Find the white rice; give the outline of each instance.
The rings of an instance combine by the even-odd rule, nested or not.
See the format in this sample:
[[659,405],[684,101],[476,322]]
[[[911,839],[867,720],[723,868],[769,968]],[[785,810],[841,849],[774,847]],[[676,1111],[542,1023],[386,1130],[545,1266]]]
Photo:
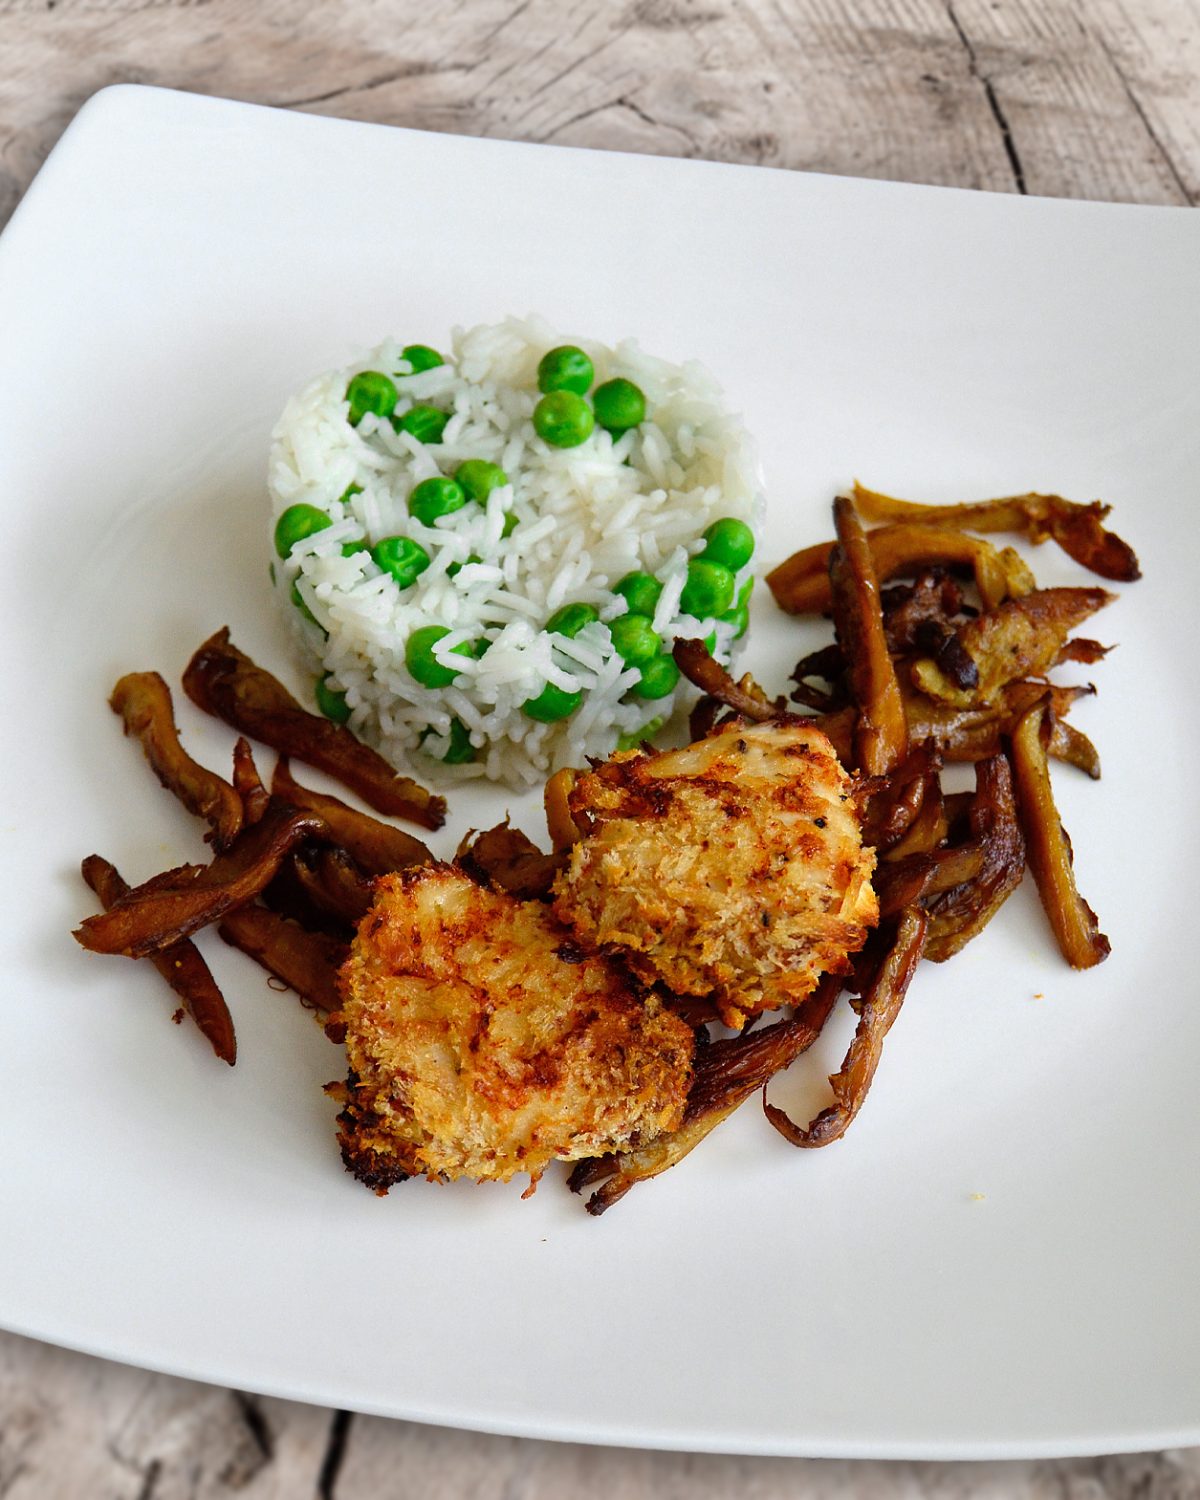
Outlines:
[[[670,696],[648,701],[629,692],[641,675],[614,652],[608,625],[628,608],[612,587],[631,570],[653,573],[664,587],[652,622],[668,651],[673,638],[715,636],[717,660],[729,662],[734,626],[679,613],[688,559],[703,550],[703,530],[721,516],[741,519],[759,536],[762,510],[756,450],[740,419],[725,410],[716,381],[696,362],[676,366],[646,355],[631,339],[612,349],[585,339],[567,338],[533,318],[455,331],[444,365],[414,375],[391,340],[351,365],[324,375],[290,400],[273,434],[268,476],[272,525],[294,503],[314,505],[334,522],[274,560],[275,589],[308,669],[346,696],[352,730],[395,764],[450,778],[484,776],[516,786],[536,784],[557,768],[601,756],[652,719],[668,718],[691,689],[683,680]],[[620,375],[640,385],[647,399],[647,420],[615,441],[602,428],[572,450],[548,446],[533,430],[538,364],[545,351],[568,342],[584,348],[594,363],[597,384]],[[388,372],[401,392],[397,415],[420,401],[452,413],[439,444],[426,445],[370,413],[354,428],[347,419],[346,383],[362,369]],[[503,467],[512,484],[426,527],[409,515],[406,501],[416,482],[450,474],[468,457],[489,460]],[[429,553],[431,565],[404,591],[364,551],[342,556],[343,543],[408,535]],[[433,691],[416,682],[405,667],[404,644],[413,630],[429,624],[451,630],[434,652],[461,671],[452,687]],[[553,725],[535,722],[520,707],[549,684],[584,696],[574,715]],[[601,617],[570,640],[541,629],[554,610],[571,601],[591,604]],[[453,717],[467,729],[476,754],[471,764],[442,765]],[[493,643],[481,659],[446,655],[457,643],[485,638]],[[507,539],[501,533],[509,509],[520,521]],[[318,623],[311,623],[294,603],[293,587]],[[753,559],[736,578],[739,592],[753,572]]]

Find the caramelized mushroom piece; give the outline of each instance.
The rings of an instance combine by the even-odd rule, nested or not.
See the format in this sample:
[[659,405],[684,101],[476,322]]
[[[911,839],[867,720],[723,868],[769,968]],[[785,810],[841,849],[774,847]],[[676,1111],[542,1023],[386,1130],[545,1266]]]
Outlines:
[[293,776],[287,756],[280,756],[272,780],[272,793],[276,800],[318,815],[327,827],[332,841],[346,850],[366,874],[381,875],[412,866],[431,862],[434,856],[423,842],[407,832],[351,807],[336,796],[317,792],[299,783]]
[[868,489],[855,482],[854,497],[864,520],[968,528],[981,532],[1021,532],[1035,545],[1051,537],[1072,559],[1098,575],[1115,581],[1132,582],[1141,576],[1138,559],[1130,546],[1101,524],[1112,508],[1098,501],[1085,505],[1058,496],[1033,493],[963,504],[922,504],[898,499]]
[[1012,736],[1012,753],[1018,793],[1020,818],[1024,832],[1028,860],[1046,913],[1062,955],[1073,968],[1084,969],[1096,965],[1109,955],[1109,939],[1100,931],[1096,915],[1077,890],[1071,845],[1054,802],[1048,767],[1046,741],[1051,732],[1052,709],[1044,699],[1024,712]]
[[860,770],[871,777],[890,773],[907,754],[908,730],[894,664],[889,652],[874,564],[866,536],[852,503],[843,496],[834,500],[834,518],[839,541],[829,559],[830,589],[837,640],[847,664],[847,674],[857,710],[854,738],[855,759]]
[[[184,939],[150,955],[150,961],[181,1000],[183,1011],[191,1016],[219,1059],[232,1066],[236,1061],[236,1039],[233,1021],[226,1002],[200,952],[190,940]],[[95,893],[106,910],[127,894],[130,889],[115,866],[94,853],[83,860],[81,870],[84,880]]]
[[740,1105],[811,1046],[820,1033],[841,990],[842,977],[827,975],[791,1018],[762,1029],[718,1041],[697,1048],[684,1118],[678,1129],[638,1149],[580,1162],[568,1177],[569,1187],[576,1192],[599,1181],[605,1183],[587,1202],[587,1212],[599,1216],[623,1197],[636,1183],[658,1175],[679,1162]]
[[873,1080],[882,1052],[884,1039],[898,1015],[923,950],[929,918],[919,907],[909,906],[900,914],[891,946],[861,1000],[857,1030],[839,1072],[829,1079],[836,1099],[805,1128],[797,1127],[784,1111],[763,1098],[764,1110],[773,1126],[792,1144],[806,1149],[825,1146],[842,1137],[861,1108]]
[[86,919],[73,934],[82,946],[92,951],[138,957],[161,951],[205,926],[220,920],[227,912],[250,901],[269,883],[288,854],[305,838],[327,837],[322,821],[311,814],[283,806],[271,807],[261,821],[241,835],[231,850],[216,857],[208,866],[186,865],[165,872],[121,895],[105,913]]
[[234,787],[195,761],[182,748],[174,718],[172,699],[167,684],[156,671],[125,674],[117,683],[109,700],[111,708],[122,718],[126,733],[137,738],[159,782],[179,799],[189,811],[206,820],[212,826],[214,847],[219,851],[229,848],[241,829],[244,818],[243,802]]
[[340,1002],[337,981],[338,970],[348,954],[349,944],[327,934],[308,931],[296,922],[260,905],[250,904],[228,912],[217,929],[224,941],[251,957],[315,1008],[326,1013],[336,1010]]
[[277,680],[231,643],[228,628],[222,628],[195,652],[183,676],[185,691],[199,707],[230,724],[235,729],[334,776],[382,814],[406,818],[433,830],[441,826],[445,816],[445,801],[409,778],[398,774],[381,756],[357,740],[346,728],[305,710]]

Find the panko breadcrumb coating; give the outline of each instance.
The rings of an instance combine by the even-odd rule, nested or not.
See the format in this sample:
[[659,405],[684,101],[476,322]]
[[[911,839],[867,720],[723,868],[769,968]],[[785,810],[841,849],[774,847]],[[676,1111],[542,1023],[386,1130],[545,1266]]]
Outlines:
[[691,1075],[694,1033],[607,957],[585,956],[544,905],[481,888],[454,867],[433,864],[382,878],[341,975],[344,1008],[330,1023],[345,1036],[350,1071],[338,1136],[348,1170],[380,1192],[409,1175],[505,1180],[527,1171],[535,1181],[550,1161],[594,1157],[642,1144],[680,1124]]
[[556,881],[553,908],[588,951],[617,952],[644,982],[660,981],[678,995],[711,995],[728,1025],[739,1027],[752,1014],[799,1001],[813,990],[821,973],[843,971],[879,917],[872,881],[874,853],[864,847],[851,783],[827,738],[816,728],[790,723],[736,724],[679,750],[658,754],[639,751],[619,754],[576,780],[568,798],[572,818],[586,833],[572,849],[569,865]]

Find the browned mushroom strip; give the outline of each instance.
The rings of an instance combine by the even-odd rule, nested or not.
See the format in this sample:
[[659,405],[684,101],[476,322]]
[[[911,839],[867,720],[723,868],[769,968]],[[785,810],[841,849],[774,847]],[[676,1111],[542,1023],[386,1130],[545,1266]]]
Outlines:
[[878,867],[874,882],[878,898],[881,918],[897,915],[904,908],[977,879],[984,867],[984,851],[977,843],[969,844],[910,856],[892,863],[883,863]]
[[114,711],[122,718],[126,733],[139,739],[148,762],[162,785],[180,799],[186,808],[212,825],[214,846],[219,850],[227,849],[240,832],[244,818],[242,801],[233,786],[192,759],[181,746],[174,718],[172,699],[167,684],[157,672],[140,672],[124,675],[116,684],[109,701]]
[[256,903],[228,912],[218,927],[219,934],[225,941],[248,955],[319,1010],[327,1013],[336,1009],[340,1002],[337,986],[337,973],[348,952],[348,944],[326,934],[310,932],[291,920]]
[[780,704],[774,704],[751,682],[736,683],[725,669],[710,654],[702,641],[693,639],[676,639],[671,653],[682,674],[703,692],[747,719],[758,723],[779,717],[785,711]]
[[1080,894],[1075,881],[1071,846],[1053,798],[1045,742],[1050,731],[1048,702],[1040,701],[1022,716],[1011,739],[1020,813],[1028,859],[1042,902],[1062,955],[1073,968],[1088,968],[1102,961],[1111,952],[1108,938],[1099,931],[1096,915]]
[[373,885],[346,851],[335,846],[309,846],[296,851],[291,858],[292,868],[301,889],[307,898],[321,914],[333,917],[353,930],[370,907],[374,898]]
[[398,775],[382,757],[356,739],[345,727],[306,711],[278,681],[232,644],[226,627],[203,644],[190,660],[183,679],[186,693],[201,709],[225,720],[235,729],[332,775],[383,814],[407,818],[433,830],[444,823],[445,801],[409,778]]
[[928,922],[925,912],[914,906],[906,908],[899,917],[894,941],[862,999],[855,1035],[839,1072],[829,1079],[836,1102],[817,1115],[807,1128],[799,1129],[783,1110],[763,1099],[764,1109],[768,1119],[785,1138],[798,1147],[813,1148],[826,1145],[840,1138],[851,1124],[866,1098],[881,1056],[884,1039],[898,1015],[923,950]]
[[1053,758],[1070,764],[1083,771],[1093,780],[1101,780],[1101,764],[1098,750],[1089,737],[1057,716],[1052,714],[1052,725],[1046,751]]
[[963,527],[986,533],[1003,532],[1024,533],[1035,545],[1050,537],[1075,561],[1102,577],[1117,581],[1133,581],[1141,576],[1136,554],[1120,537],[1104,529],[1102,523],[1112,508],[1099,502],[1084,505],[1059,496],[1031,493],[973,503],[951,504],[924,504],[905,501],[867,489],[856,482],[853,493],[860,512],[869,521],[935,525],[941,527]]
[[1054,662],[1054,666],[1070,662],[1085,664],[1094,664],[1104,659],[1113,648],[1102,644],[1094,639],[1077,637],[1065,642]]
[[[910,742],[932,741],[947,763],[972,763],[999,752],[1003,741],[1027,707],[1050,691],[1056,715],[1064,715],[1078,698],[1095,692],[1092,686],[1050,687],[1043,681],[1023,681],[1009,684],[991,704],[962,709],[933,702],[923,694],[901,684]],[[850,765],[853,753],[854,709],[848,708],[815,717],[811,721],[828,736],[843,764]],[[1050,754],[1098,772],[1099,757],[1065,734],[1052,737]]]
[[883,854],[902,840],[920,816],[926,797],[940,787],[941,757],[932,741],[925,741],[911,750],[891,774],[860,783],[860,806],[864,807],[862,822],[862,841]]
[[938,776],[926,790],[919,813],[900,840],[882,855],[883,862],[895,862],[913,855],[927,854],[939,848],[947,836],[948,826],[941,783]]
[[525,834],[505,823],[464,840],[455,857],[456,863],[474,878],[496,885],[521,899],[547,899],[556,875],[567,865],[567,850],[548,854],[539,849]]
[[[219,1059],[232,1066],[236,1060],[236,1039],[233,1021],[226,1002],[200,952],[190,940],[185,939],[149,956],[150,960],[182,1002],[183,1010],[192,1017]],[[113,864],[94,853],[83,860],[81,870],[84,880],[95,893],[106,910],[129,892],[129,887]]]
[[280,756],[272,780],[272,793],[277,800],[319,815],[328,828],[333,841],[350,853],[360,868],[367,874],[379,875],[432,861],[434,855],[422,841],[402,830],[351,807],[337,797],[317,792],[300,784],[292,775],[287,757]]
[[986,926],[1023,877],[1025,853],[1015,802],[1011,770],[1006,755],[998,754],[976,764],[976,790],[967,814],[971,846],[980,852],[981,862],[977,873],[925,902],[931,918],[925,946],[925,957],[939,963],[954,955]]
[[233,751],[233,782],[242,802],[246,824],[251,825],[259,821],[265,812],[271,796],[261,778],[248,739],[239,736]]
[[[1012,548],[999,550],[986,541],[946,526],[904,524],[882,527],[868,533],[868,541],[879,583],[934,566],[970,567],[984,607],[991,608],[1010,597],[1017,597],[1035,587],[1032,573]],[[780,609],[795,614],[828,612],[832,603],[827,567],[835,543],[829,542],[799,551],[767,574],[767,582]]]
[[272,879],[284,859],[304,838],[327,837],[322,821],[314,815],[284,806],[272,806],[260,822],[240,836],[232,850],[217,856],[209,866],[186,865],[164,873],[128,891],[106,913],[86,919],[74,933],[81,945],[93,951],[140,957],[165,949],[203,927],[219,920],[230,910],[253,899]]
[[569,1178],[569,1185],[576,1193],[596,1182],[608,1179],[586,1204],[588,1212],[597,1216],[612,1206],[638,1182],[654,1177],[678,1163],[751,1095],[813,1045],[841,991],[841,977],[825,975],[817,989],[796,1010],[792,1018],[763,1029],[719,1041],[696,1050],[693,1079],[682,1125],[675,1131],[639,1149],[579,1163]]
[[[912,666],[912,683],[933,699],[963,708],[992,702],[1010,682],[1042,674],[1056,662],[1069,632],[1115,596],[1101,587],[1039,589],[968,621],[946,640],[938,659],[920,658]],[[952,646],[955,664],[967,670],[961,674],[947,669],[951,664],[945,657]]]
[[851,502],[843,496],[834,500],[834,517],[838,540],[828,566],[836,637],[847,662],[847,674],[857,711],[854,739],[855,756],[859,769],[871,777],[889,773],[903,760],[909,743],[905,711],[887,641],[874,565],[864,530]]
[[553,847],[557,851],[569,850],[580,838],[586,830],[576,823],[570,807],[570,796],[578,772],[568,767],[558,771],[549,778],[544,789],[544,808],[548,831]]

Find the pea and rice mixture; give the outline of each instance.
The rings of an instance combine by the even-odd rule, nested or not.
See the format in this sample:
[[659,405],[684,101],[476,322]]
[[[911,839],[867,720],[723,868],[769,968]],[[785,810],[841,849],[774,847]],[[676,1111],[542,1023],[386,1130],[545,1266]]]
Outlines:
[[275,430],[269,466],[274,588],[315,685],[317,705],[395,762],[449,777],[483,776],[514,785],[535,784],[551,771],[647,738],[671,716],[681,689],[670,646],[677,637],[702,638],[723,664],[744,632],[762,507],[755,450],[743,424],[724,409],[716,382],[695,362],[677,366],[648,356],[634,344],[570,343],[536,320],[454,331],[450,353],[387,341],[353,365],[319,378],[289,402]]

